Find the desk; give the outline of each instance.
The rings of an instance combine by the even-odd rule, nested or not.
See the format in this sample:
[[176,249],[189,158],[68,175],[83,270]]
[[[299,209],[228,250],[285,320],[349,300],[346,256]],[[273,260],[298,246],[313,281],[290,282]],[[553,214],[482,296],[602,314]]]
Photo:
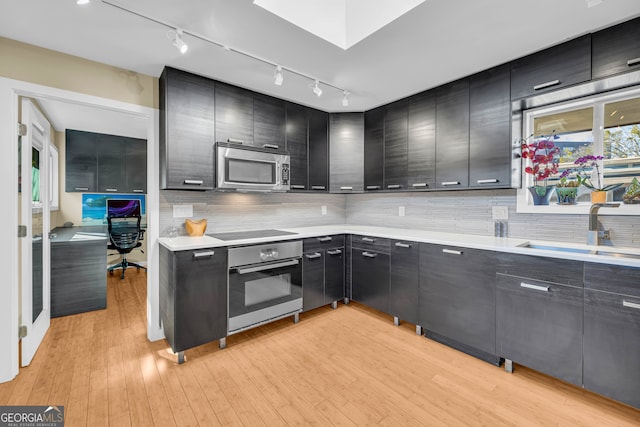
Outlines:
[[106,286],[107,248],[108,238],[106,226],[87,226],[85,227],[59,227],[52,230],[51,245],[51,317],[56,317],[106,308]]

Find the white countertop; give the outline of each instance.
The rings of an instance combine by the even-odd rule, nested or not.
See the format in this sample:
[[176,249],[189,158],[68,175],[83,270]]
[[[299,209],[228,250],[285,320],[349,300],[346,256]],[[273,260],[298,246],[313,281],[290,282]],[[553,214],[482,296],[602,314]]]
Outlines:
[[[470,248],[529,255],[542,256],[600,263],[640,267],[640,248],[583,245],[579,244],[511,238],[502,238],[490,236],[450,233],[423,230],[337,224],[338,225],[297,228],[278,228],[281,230],[297,234],[280,236],[235,240],[221,240],[208,236],[196,237],[184,236],[159,238],[159,243],[171,251],[191,250],[196,249],[266,243],[275,241],[294,240],[336,234],[359,234],[377,237]],[[587,251],[591,253],[572,252],[524,247],[528,244],[534,244],[543,246],[558,247],[583,251]],[[608,252],[628,254],[637,256],[637,258],[593,254],[596,250],[603,253]]]

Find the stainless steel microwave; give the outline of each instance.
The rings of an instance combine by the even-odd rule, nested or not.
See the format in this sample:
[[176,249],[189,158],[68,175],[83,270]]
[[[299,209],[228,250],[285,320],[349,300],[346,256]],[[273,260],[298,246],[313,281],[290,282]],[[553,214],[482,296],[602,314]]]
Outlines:
[[216,160],[217,190],[225,190],[271,192],[283,192],[290,190],[290,155],[280,152],[274,152],[270,149],[246,146],[233,143],[217,142],[216,147]]

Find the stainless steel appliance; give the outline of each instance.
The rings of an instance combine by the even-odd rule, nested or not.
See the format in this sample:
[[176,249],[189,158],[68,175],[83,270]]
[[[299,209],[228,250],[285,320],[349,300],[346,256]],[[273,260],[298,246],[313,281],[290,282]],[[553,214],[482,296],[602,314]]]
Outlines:
[[274,145],[275,148],[262,148],[245,146],[238,143],[231,143],[217,142],[216,150],[217,189],[224,190],[271,192],[282,192],[290,190],[290,156],[286,153],[273,151],[279,147]]
[[233,334],[275,320],[292,315],[296,323],[303,306],[302,299],[302,242],[299,240],[230,248],[228,252],[229,276],[228,302],[229,310],[228,333]]

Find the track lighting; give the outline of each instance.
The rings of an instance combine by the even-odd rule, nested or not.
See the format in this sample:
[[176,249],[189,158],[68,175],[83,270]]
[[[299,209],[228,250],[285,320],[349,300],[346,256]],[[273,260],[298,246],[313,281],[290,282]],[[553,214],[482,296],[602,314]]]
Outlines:
[[90,3],[90,0],[76,0],[77,5],[86,5]]
[[276,70],[274,78],[274,84],[278,86],[281,86],[283,82],[284,76],[283,78],[282,68],[280,65],[276,65]]
[[345,90],[343,92],[342,105],[343,107],[347,107],[349,106],[349,102],[348,98],[349,92]]
[[322,94],[322,90],[319,86],[319,80],[315,80],[315,83],[313,88],[313,92],[316,96],[320,97]]
[[171,30],[169,31],[168,35],[170,38],[172,34],[173,36],[173,45],[178,49],[181,54],[185,54],[188,50],[188,46],[182,39],[183,32],[180,28],[179,30],[177,27],[175,31]]

